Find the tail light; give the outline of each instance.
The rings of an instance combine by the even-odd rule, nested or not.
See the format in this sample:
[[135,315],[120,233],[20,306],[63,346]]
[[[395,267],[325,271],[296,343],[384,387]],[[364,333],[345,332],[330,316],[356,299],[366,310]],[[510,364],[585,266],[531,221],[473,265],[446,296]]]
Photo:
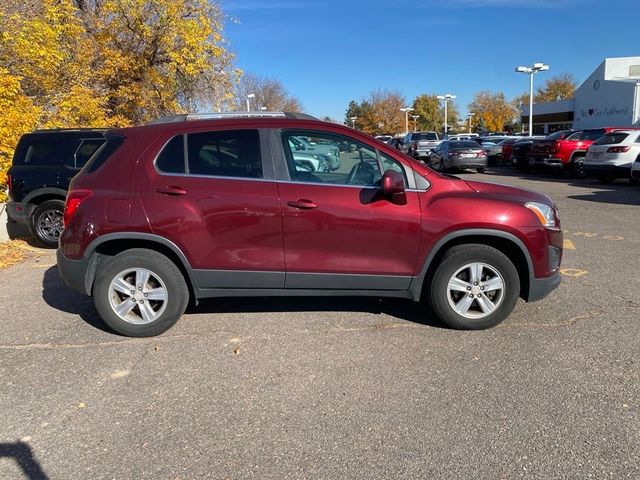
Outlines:
[[11,174],[8,174],[7,177],[7,191],[8,197],[12,198],[12,179]]
[[630,150],[630,146],[617,146],[613,147],[609,147],[607,150],[607,153],[624,153],[629,151]]
[[556,141],[554,145],[554,153],[556,153],[560,151],[561,147],[561,143],[557,141]]
[[66,200],[63,219],[63,223],[65,226],[68,225],[71,219],[82,202],[86,199],[93,195],[93,191],[86,189],[78,189],[69,191]]

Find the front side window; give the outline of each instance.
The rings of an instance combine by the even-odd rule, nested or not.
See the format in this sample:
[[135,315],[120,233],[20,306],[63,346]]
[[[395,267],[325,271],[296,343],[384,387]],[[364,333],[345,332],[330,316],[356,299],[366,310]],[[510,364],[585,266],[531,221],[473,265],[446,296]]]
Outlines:
[[[347,136],[325,132],[285,131],[282,135],[282,143],[291,179],[295,181],[340,185],[374,186],[381,179],[381,173],[376,149]],[[300,148],[300,144],[304,144],[304,148]]]
[[197,175],[250,178],[263,178],[259,134],[257,130],[238,130],[236,131],[217,131],[187,134],[189,174]]
[[568,141],[580,141],[582,138],[583,132],[581,131],[574,133],[568,137],[567,138]]

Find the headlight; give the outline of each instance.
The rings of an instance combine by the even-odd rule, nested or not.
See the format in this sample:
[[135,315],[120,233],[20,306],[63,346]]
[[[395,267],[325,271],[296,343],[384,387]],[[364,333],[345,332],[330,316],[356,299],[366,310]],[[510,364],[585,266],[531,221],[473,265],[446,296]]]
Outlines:
[[553,208],[545,204],[534,202],[527,202],[524,206],[534,212],[539,220],[544,227],[553,228],[557,227],[555,213]]

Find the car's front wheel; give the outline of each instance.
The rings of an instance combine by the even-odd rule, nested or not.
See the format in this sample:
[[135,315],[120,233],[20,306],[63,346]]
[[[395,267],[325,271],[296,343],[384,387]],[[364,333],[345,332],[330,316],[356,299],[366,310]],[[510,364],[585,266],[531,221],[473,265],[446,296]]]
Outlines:
[[107,325],[120,334],[135,337],[145,337],[161,334],[175,324],[185,311],[189,297],[189,292],[183,275],[172,261],[156,251],[145,249],[131,249],[120,253],[104,263],[96,276],[93,291],[93,297],[95,308]]
[[502,322],[512,312],[520,292],[520,282],[516,268],[506,255],[492,247],[480,244],[468,244],[453,247],[447,251],[437,268],[430,284],[430,297],[431,305],[438,317],[449,326],[459,329],[483,329],[492,327]]

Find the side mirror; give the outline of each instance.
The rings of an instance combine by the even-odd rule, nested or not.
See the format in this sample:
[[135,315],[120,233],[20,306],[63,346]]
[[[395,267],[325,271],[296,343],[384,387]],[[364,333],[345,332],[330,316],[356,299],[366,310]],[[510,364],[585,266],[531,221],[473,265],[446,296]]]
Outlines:
[[406,188],[403,175],[401,173],[394,170],[387,170],[384,174],[381,180],[381,189],[383,194],[393,203],[399,205],[404,205],[407,203],[406,192]]

